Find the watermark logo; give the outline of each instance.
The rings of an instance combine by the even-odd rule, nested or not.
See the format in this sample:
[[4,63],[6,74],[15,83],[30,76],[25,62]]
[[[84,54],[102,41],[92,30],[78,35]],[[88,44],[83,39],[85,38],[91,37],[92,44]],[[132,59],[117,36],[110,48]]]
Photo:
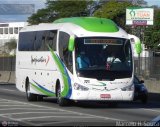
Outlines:
[[3,127],[5,127],[9,124],[8,123],[7,121],[3,121],[2,124]]
[[22,15],[33,14],[35,11],[35,5],[33,4],[0,4],[0,15]]

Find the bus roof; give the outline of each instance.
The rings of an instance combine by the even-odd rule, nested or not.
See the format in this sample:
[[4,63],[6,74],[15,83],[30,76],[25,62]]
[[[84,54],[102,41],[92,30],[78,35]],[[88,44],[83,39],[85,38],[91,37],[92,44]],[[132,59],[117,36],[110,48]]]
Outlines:
[[62,18],[54,21],[54,23],[72,23],[77,25],[83,28],[88,31],[95,32],[118,32],[119,30],[119,28],[112,20],[104,18],[90,17],[73,17],[71,18]]

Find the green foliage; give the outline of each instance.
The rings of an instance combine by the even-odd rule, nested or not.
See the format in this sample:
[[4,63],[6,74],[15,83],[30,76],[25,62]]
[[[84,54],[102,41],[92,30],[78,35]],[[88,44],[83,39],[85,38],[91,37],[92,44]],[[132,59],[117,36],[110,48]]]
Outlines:
[[110,1],[106,3],[100,8],[96,11],[95,10],[94,16],[99,17],[111,19],[114,21],[120,26],[125,29],[127,29],[126,24],[125,26],[125,22],[126,8],[132,6],[134,6],[129,2],[118,2],[115,0],[111,0],[113,1]]
[[10,41],[5,43],[5,46],[8,47],[8,50],[11,51],[14,49],[16,49],[17,45],[17,41],[15,39],[11,39]]
[[93,1],[84,0],[74,1],[70,1],[54,0],[56,1],[51,0],[47,0],[46,7],[45,9],[40,9],[36,12],[38,13],[33,14],[32,16],[28,18],[28,22],[32,25],[33,24],[38,24],[44,22],[52,22],[57,19],[67,17],[74,17],[78,16],[76,17],[84,16],[84,14],[88,16],[90,11],[88,10],[89,8],[87,7],[93,3]]
[[148,26],[150,27],[146,28],[144,33],[145,37],[144,39],[146,40],[144,42],[148,48],[155,50],[160,50],[158,46],[159,43],[160,45],[160,8],[155,8],[154,11],[154,25],[152,26]]
[[28,22],[31,24],[38,24],[42,22],[44,23],[49,21],[50,13],[48,13],[48,9],[40,9],[36,12],[38,13],[33,14],[32,16],[28,18]]

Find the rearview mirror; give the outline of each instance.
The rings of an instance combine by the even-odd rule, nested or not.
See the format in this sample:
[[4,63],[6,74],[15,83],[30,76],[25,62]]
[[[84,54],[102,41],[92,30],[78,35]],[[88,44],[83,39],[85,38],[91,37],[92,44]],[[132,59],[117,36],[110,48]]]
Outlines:
[[75,38],[74,36],[70,36],[68,47],[69,52],[70,51],[73,51],[74,50]]
[[135,47],[134,47],[136,51],[137,54],[140,54],[142,51],[142,47],[140,39],[136,36],[134,35],[128,34],[132,44],[133,42],[135,45]]

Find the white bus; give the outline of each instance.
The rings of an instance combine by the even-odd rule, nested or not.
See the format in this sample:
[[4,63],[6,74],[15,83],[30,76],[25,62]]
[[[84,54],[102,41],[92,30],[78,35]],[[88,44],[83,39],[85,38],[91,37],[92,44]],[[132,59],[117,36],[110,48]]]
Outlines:
[[112,21],[108,19],[92,17],[74,17],[72,18],[63,18],[55,21],[49,24],[42,24],[24,27],[20,32],[19,37],[19,41],[17,46],[16,63],[16,87],[21,91],[26,92],[26,94],[28,101],[35,101],[40,100],[44,97],[56,97],[58,105],[62,106],[67,104],[68,100],[81,101],[112,101],[116,102],[121,101],[130,101],[133,99],[134,91],[133,79],[134,71],[132,51],[130,40],[131,39],[129,34],[119,27]]

